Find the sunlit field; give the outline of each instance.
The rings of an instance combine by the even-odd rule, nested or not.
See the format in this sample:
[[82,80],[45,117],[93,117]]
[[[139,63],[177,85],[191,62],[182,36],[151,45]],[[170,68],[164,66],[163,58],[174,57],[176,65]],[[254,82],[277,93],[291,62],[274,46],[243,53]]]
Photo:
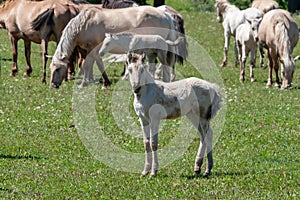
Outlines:
[[[42,70],[41,46],[36,44],[32,45],[32,62],[33,72],[31,76],[23,79],[22,75],[25,70],[25,61],[23,41],[19,41],[18,75],[14,77],[9,76],[12,65],[11,47],[6,30],[0,30],[0,62],[1,66],[0,83],[0,198],[13,199],[138,199],[266,199],[298,199],[300,195],[300,94],[300,62],[296,62],[296,69],[293,80],[293,87],[286,90],[279,90],[274,87],[266,89],[267,69],[261,69],[257,66],[254,70],[256,82],[250,83],[248,66],[246,73],[246,79],[244,83],[239,82],[239,67],[234,67],[233,37],[230,44],[228,67],[220,69],[219,65],[223,57],[223,30],[221,24],[216,22],[216,14],[208,12],[191,12],[180,4],[171,2],[168,4],[180,11],[185,20],[186,35],[211,57],[212,65],[220,75],[224,91],[224,105],[226,109],[225,122],[217,138],[213,150],[215,164],[210,178],[194,178],[193,173],[194,161],[199,143],[199,135],[179,130],[181,119],[163,122],[159,136],[159,148],[165,148],[177,134],[187,134],[188,147],[173,161],[161,168],[156,178],[140,177],[140,171],[122,169],[124,162],[128,162],[128,168],[138,164],[129,162],[130,158],[109,159],[100,157],[107,152],[112,153],[111,147],[116,146],[120,149],[133,154],[143,154],[143,140],[135,130],[139,123],[132,106],[133,95],[130,90],[129,81],[121,81],[122,64],[106,64],[108,75],[113,83],[108,90],[101,90],[99,71],[95,68],[96,82],[81,91],[76,88],[82,77],[63,83],[59,90],[49,88],[49,68],[47,72],[47,85],[41,84]],[[184,66],[176,65],[176,70],[179,78],[194,76],[206,79],[205,75],[196,70],[199,66],[187,61]],[[122,117],[123,127],[116,120],[117,116],[123,116],[125,111],[115,107],[117,100],[114,95],[118,91],[125,96],[127,101],[128,116]],[[109,142],[99,147],[96,152],[90,150],[91,146],[87,146],[90,132],[99,139],[99,145],[105,137]],[[95,119],[87,106],[91,100],[95,100],[93,109],[96,113]],[[55,50],[55,43],[50,43],[49,54],[53,54]],[[300,55],[299,43],[294,50],[293,56]],[[90,93],[95,95],[93,99],[79,96]],[[86,123],[96,125],[84,130]],[[200,49],[191,49],[191,55]],[[299,25],[300,17],[294,16]],[[219,121],[214,121],[216,127]]]

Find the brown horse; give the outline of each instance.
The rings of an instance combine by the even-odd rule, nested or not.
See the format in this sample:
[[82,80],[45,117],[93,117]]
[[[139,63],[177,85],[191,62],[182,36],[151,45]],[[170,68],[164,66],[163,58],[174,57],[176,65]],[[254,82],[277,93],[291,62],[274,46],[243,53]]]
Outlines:
[[[62,31],[71,18],[73,18],[78,12],[78,10],[73,2],[66,0],[47,0],[41,1],[19,0],[10,0],[3,2],[0,6],[0,28],[7,29],[12,46],[13,65],[11,75],[15,76],[18,70],[17,60],[18,52],[17,44],[19,39],[24,39],[26,62],[26,71],[23,76],[29,76],[32,71],[30,60],[31,50],[30,52],[31,42],[39,43],[42,47],[43,59],[43,75],[42,82],[45,83],[46,79],[47,46],[49,41],[59,41]],[[46,21],[49,26],[45,26],[42,22]]]
[[279,88],[279,79],[278,75],[279,65],[279,61],[282,65],[281,75],[282,77],[282,83],[281,88],[284,89],[291,86],[293,75],[295,68],[295,64],[294,60],[292,56],[293,49],[296,45],[299,39],[299,30],[297,24],[289,12],[280,9],[276,9],[270,11],[265,14],[263,18],[259,27],[258,33],[259,41],[262,46],[267,49],[269,73],[268,78],[267,87],[270,87],[272,83],[272,71],[274,68],[276,77],[275,82],[275,86]]

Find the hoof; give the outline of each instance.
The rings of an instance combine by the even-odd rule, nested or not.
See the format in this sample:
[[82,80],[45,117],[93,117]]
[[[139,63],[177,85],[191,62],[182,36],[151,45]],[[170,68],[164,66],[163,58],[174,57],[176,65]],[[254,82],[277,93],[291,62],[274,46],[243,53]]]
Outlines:
[[30,77],[30,73],[29,75],[26,71],[23,75],[24,78]]
[[272,86],[269,84],[267,84],[266,87],[268,89]]
[[255,82],[257,81],[253,78],[251,78],[251,81],[252,83]]
[[212,173],[207,171],[203,174],[203,178],[208,178],[211,174]]
[[153,170],[155,171],[151,171],[150,176],[150,178],[158,176],[157,175],[158,170]]
[[198,171],[194,171],[194,176],[195,178],[199,178],[200,176],[201,171],[200,170]]
[[242,77],[242,79],[240,78],[240,82],[243,83],[244,83],[245,78],[244,80]]

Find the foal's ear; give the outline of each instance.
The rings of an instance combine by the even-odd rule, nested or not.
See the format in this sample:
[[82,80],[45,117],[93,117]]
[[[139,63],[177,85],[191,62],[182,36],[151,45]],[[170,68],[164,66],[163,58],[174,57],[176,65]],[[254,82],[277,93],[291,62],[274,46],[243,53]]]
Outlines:
[[141,56],[142,57],[142,61],[144,64],[146,57],[146,55],[144,51]]

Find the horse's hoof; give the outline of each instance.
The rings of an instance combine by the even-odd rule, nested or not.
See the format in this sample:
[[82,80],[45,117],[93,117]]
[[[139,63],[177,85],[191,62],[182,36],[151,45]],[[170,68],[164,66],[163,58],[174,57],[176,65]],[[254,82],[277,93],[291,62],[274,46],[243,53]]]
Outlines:
[[44,79],[42,79],[42,83],[45,84],[46,84],[46,80]]
[[243,83],[244,83],[245,79],[241,78],[240,77],[240,82]]
[[158,176],[157,175],[158,170],[153,170],[155,171],[151,171],[150,176],[150,178]]
[[200,176],[201,171],[200,170],[198,171],[194,171],[194,176],[195,178],[199,178]]
[[101,90],[108,90],[108,86],[103,85],[101,88]]
[[211,174],[211,173],[207,171],[203,174],[203,178],[208,178]]
[[269,84],[267,84],[266,87],[268,89],[272,86]]
[[257,81],[253,78],[251,78],[251,83],[255,82]]
[[23,75],[24,78],[26,78],[30,76],[30,73],[29,75],[26,71]]

